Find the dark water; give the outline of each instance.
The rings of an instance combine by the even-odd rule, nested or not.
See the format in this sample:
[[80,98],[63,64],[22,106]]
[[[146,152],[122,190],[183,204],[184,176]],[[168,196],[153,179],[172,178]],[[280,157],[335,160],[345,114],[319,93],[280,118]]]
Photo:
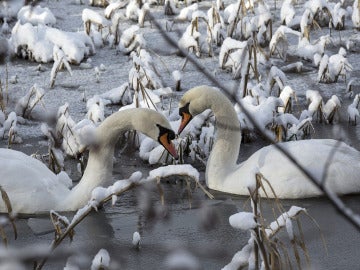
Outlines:
[[[203,269],[220,269],[231,261],[232,256],[246,244],[249,237],[248,233],[233,229],[228,222],[228,217],[240,210],[250,210],[245,198],[236,198],[220,194],[216,194],[217,199],[208,201],[200,191],[193,194],[193,207],[189,208],[189,201],[185,198],[180,198],[182,186],[165,186],[167,215],[162,219],[158,217],[153,220],[145,218],[138,206],[136,196],[137,191],[131,191],[120,199],[119,203],[114,207],[107,206],[102,210],[87,217],[76,229],[76,234],[73,242],[70,246],[80,258],[83,257],[87,264],[100,248],[108,249],[112,260],[120,264],[122,269],[167,269],[165,263],[167,256],[181,248],[189,251],[196,258]],[[300,218],[307,248],[309,252],[313,269],[359,269],[359,253],[358,244],[360,240],[359,232],[341,217],[324,198],[293,201],[282,201],[286,210],[293,205],[305,207],[318,224],[321,230],[305,215]],[[50,243],[53,237],[53,233],[42,235],[35,235],[29,228],[25,219],[17,222],[19,229],[19,236],[17,241],[10,240],[12,244],[21,246]],[[360,213],[359,196],[348,196],[343,199],[355,212]],[[36,219],[27,222],[40,231],[49,228],[48,218]],[[132,234],[140,230],[142,237],[140,250],[136,250],[131,244]],[[65,264],[65,259],[53,260],[47,262],[46,269],[61,269]],[[159,208],[159,200],[154,192],[152,202]],[[64,241],[61,247],[69,247],[68,241]],[[265,210],[267,215],[271,216],[270,207]],[[282,239],[286,242],[286,236],[280,235]],[[326,243],[324,247],[322,235]]]
[[[197,261],[201,269],[220,269],[230,262],[234,254],[246,244],[249,238],[249,233],[231,228],[228,221],[229,216],[239,211],[251,211],[248,198],[239,196],[234,196],[212,191],[215,200],[208,199],[200,189],[193,189],[189,192],[186,185],[180,180],[168,179],[160,184],[164,192],[164,205],[161,204],[161,198],[155,183],[131,190],[120,196],[115,206],[108,204],[98,212],[94,212],[76,227],[74,240],[71,244],[66,239],[56,251],[70,252],[78,262],[82,269],[88,269],[93,256],[103,247],[109,252],[115,269],[168,269],[166,262],[168,256],[181,250],[188,250]],[[287,210],[293,205],[306,208],[308,213],[316,222],[320,228],[305,214],[300,217],[305,243],[310,256],[312,269],[322,270],[359,269],[360,255],[359,247],[360,233],[342,217],[324,197],[301,200],[282,200],[282,206]],[[17,240],[13,240],[10,228],[6,229],[11,247],[29,247],[40,245],[50,245],[54,236],[48,216],[26,219],[20,219],[16,221],[19,235]],[[153,168],[141,161],[135,154],[129,155],[123,154],[122,158],[118,160],[114,169],[115,179],[126,178],[132,172],[139,170],[145,173]],[[44,269],[64,269],[68,256],[60,255],[48,260]],[[360,213],[360,195],[342,197],[353,212]],[[268,223],[274,220],[272,200],[263,202],[263,211]],[[262,143],[245,144],[242,149],[245,157],[257,148],[261,147]],[[141,235],[141,245],[139,251],[132,246],[132,236],[135,231],[139,231]],[[284,243],[288,243],[285,232],[278,236]],[[73,214],[68,212],[67,216],[71,219]],[[198,166],[199,170],[203,170],[203,166]]]

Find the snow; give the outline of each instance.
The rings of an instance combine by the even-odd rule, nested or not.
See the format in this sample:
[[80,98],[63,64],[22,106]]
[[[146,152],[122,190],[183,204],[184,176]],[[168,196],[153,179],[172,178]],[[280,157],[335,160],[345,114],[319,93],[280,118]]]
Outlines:
[[180,71],[178,70],[176,70],[172,72],[172,75],[175,81],[181,81],[182,76]]
[[154,164],[161,163],[161,157],[163,157],[165,152],[164,148],[160,145],[157,145],[154,149],[153,148],[149,154],[148,159],[149,164]]
[[13,127],[16,127],[17,121],[17,117],[15,112],[10,112],[8,116],[6,120],[6,121],[3,122],[2,127],[0,130],[0,133],[1,137],[4,137],[5,133],[11,131],[9,130]]
[[322,103],[322,97],[319,92],[320,91],[314,90],[307,90],[306,93],[306,99],[309,101],[308,110],[310,114],[310,115],[314,115],[319,109]]
[[56,19],[52,12],[47,7],[43,8],[41,6],[37,6],[33,7],[34,6],[29,6],[25,6],[20,9],[17,15],[18,19],[21,23],[22,24],[24,24],[28,22],[34,25],[42,24],[51,26],[56,24]]
[[[226,68],[230,68],[234,71],[240,63],[237,62],[236,59],[240,59],[243,51],[246,47],[248,43],[245,41],[240,41],[227,37],[224,41],[221,47],[219,55],[219,66],[224,69]],[[234,52],[235,50],[235,53],[228,53],[230,52]]]
[[[283,213],[275,220],[265,229],[266,236],[269,238],[273,237],[281,228],[285,227],[288,236],[290,241],[294,240],[294,231],[293,227],[292,220],[302,212],[306,213],[306,209],[296,206],[291,206],[289,210]],[[232,270],[239,269],[245,266],[249,266],[249,270],[253,266],[255,262],[254,253],[254,247],[255,237],[252,233],[250,237],[247,244],[239,251],[234,255],[230,263],[225,266],[222,270]],[[250,212],[240,212],[230,216],[229,221],[231,226],[237,229],[248,230],[252,230],[258,226],[254,219],[254,214]]]
[[347,16],[347,12],[343,7],[342,9],[342,4],[339,2],[338,4],[337,2],[331,11],[331,13],[333,21],[332,23],[336,29],[343,29],[344,27],[343,22],[345,22],[345,17]]
[[[243,100],[241,104],[250,114],[250,115],[255,116],[255,120],[257,124],[261,127],[265,127],[266,126],[273,121],[273,115],[277,110],[278,106],[284,106],[282,99],[271,96],[262,101],[259,105],[253,105],[253,103],[248,100]],[[238,113],[238,117],[241,123],[242,123],[241,128],[244,129],[248,129],[253,130],[254,128],[250,121],[240,108],[238,104],[236,104],[235,109]]]
[[126,105],[130,103],[131,103],[132,99],[130,91],[127,83],[124,83],[122,86],[114,88],[108,91],[101,94],[100,96],[105,104],[106,105],[111,104],[115,104]]
[[62,68],[64,66],[65,66],[71,77],[72,75],[72,71],[71,67],[63,50],[56,45],[54,45],[53,52],[53,58],[54,62],[53,67],[51,71],[50,80],[50,87],[53,87],[55,83],[56,77],[58,73]]
[[40,103],[41,105],[41,100],[45,93],[45,90],[37,85],[38,84],[34,84],[29,90],[27,94],[23,97],[19,99],[15,107],[15,111],[17,115],[24,117],[30,117],[31,112],[36,105]]
[[24,1],[22,0],[14,0],[10,3],[6,1],[2,1],[0,4],[0,18],[11,18],[16,17],[19,11],[23,6],[24,5]]
[[191,5],[182,9],[181,10],[177,17],[178,20],[186,20],[190,21],[192,18],[192,13],[198,9],[198,5],[199,4],[195,3]]
[[140,145],[139,152],[139,156],[144,160],[148,160],[150,156],[150,152],[157,146],[159,145],[158,142],[156,142],[149,138],[145,138],[141,143]]
[[43,25],[34,26],[29,23],[21,24],[19,21],[13,28],[10,42],[13,48],[13,53],[23,57],[27,57],[36,61],[45,63],[53,61],[53,49],[55,44],[64,51],[68,61],[75,64],[79,64],[86,57],[95,53],[95,49],[92,40],[82,32],[67,32],[54,28]]
[[139,231],[138,233],[137,231],[133,233],[132,242],[133,246],[137,248],[139,247],[141,239],[141,237],[139,233]]
[[194,29],[192,25],[189,25],[186,29],[182,36],[179,40],[178,43],[178,47],[184,51],[196,52],[195,53],[199,58],[200,54],[200,50],[198,42],[198,40],[201,35],[196,29]]
[[232,227],[238,229],[245,230],[255,229],[257,226],[254,215],[252,212],[240,212],[235,214],[234,214],[229,217],[229,222]]
[[335,95],[332,95],[330,99],[323,105],[323,112],[326,119],[328,119],[331,114],[333,113],[341,107],[341,103],[339,98]]
[[106,198],[114,194],[120,193],[124,190],[128,188],[134,183],[139,183],[142,178],[142,173],[138,171],[139,172],[135,172],[127,179],[119,180],[115,182],[111,185],[106,188],[102,187],[97,187],[93,189],[89,203],[93,206],[95,206],[95,207]]
[[121,193],[127,189],[133,184],[140,184],[142,179],[142,173],[138,171],[132,174],[128,179],[119,180],[115,181],[113,185],[111,185],[106,188],[100,186],[93,189],[92,192],[91,197],[87,204],[83,207],[77,210],[68,226],[72,226],[78,222],[88,213],[93,209],[98,210],[98,206],[106,199],[110,197],[113,205],[116,203],[117,197],[116,195]]
[[86,105],[87,109],[87,112],[86,117],[90,120],[96,124],[98,124],[102,122],[105,118],[105,115],[104,104],[102,100],[99,96],[96,95],[89,99],[88,100]]
[[181,165],[173,165],[163,166],[156,169],[150,171],[148,179],[152,179],[163,178],[173,175],[186,175],[193,178],[195,181],[199,181],[199,173],[194,167],[189,164],[185,164]]
[[98,253],[95,256],[92,262],[91,266],[91,270],[104,269],[105,269],[109,268],[110,264],[110,256],[107,250],[105,249],[100,249]]
[[[85,146],[94,142],[94,128],[111,112],[124,105],[137,106],[132,101],[138,96],[142,106],[146,107],[142,94],[134,95],[132,87],[136,88],[132,81],[140,78],[143,84],[154,83],[156,89],[144,89],[156,102],[154,109],[162,110],[172,98],[172,116],[174,131],[179,125],[176,100],[183,94],[174,92],[174,82],[181,81],[183,90],[209,82],[189,65],[179,66],[184,59],[174,55],[174,50],[168,48],[145,16],[144,28],[139,27],[135,21],[124,21],[126,1],[113,2],[105,9],[91,7],[86,4],[77,6],[72,3],[70,8],[75,10],[69,17],[65,17],[65,11],[34,6],[30,17],[28,5],[18,15],[22,23],[15,23],[9,18],[15,18],[22,4],[13,5],[5,8],[6,2],[0,2],[0,17],[4,19],[1,32],[10,36],[9,49],[21,57],[46,64],[36,67],[31,62],[22,72],[19,67],[27,66],[27,59],[9,63],[10,97],[18,106],[16,110],[10,104],[5,114],[0,110],[0,133],[7,139],[10,129],[20,138],[39,138],[40,128],[34,121],[27,121],[25,125],[21,124],[23,111],[38,103],[31,117],[43,109],[40,101],[41,95],[46,108],[58,108],[58,131],[63,130],[62,135],[66,141],[62,146],[68,155],[75,155]],[[355,122],[359,115],[358,106],[358,65],[356,61],[358,46],[358,31],[351,27],[359,27],[360,16],[357,0],[347,18],[345,30],[333,33],[331,38],[343,46],[348,45],[347,52],[335,43],[331,45],[327,26],[311,33],[311,40],[299,39],[311,21],[311,14],[306,12],[325,6],[331,9],[336,24],[344,13],[339,3],[332,6],[325,1],[315,1],[305,13],[304,6],[285,0],[280,11],[262,6],[241,22],[247,25],[246,33],[257,30],[260,37],[266,30],[264,23],[272,12],[274,34],[269,47],[262,48],[266,51],[271,48],[274,52],[266,65],[260,64],[260,82],[251,81],[247,84],[252,94],[243,99],[244,104],[263,128],[275,122],[288,126],[289,135],[299,134],[304,125],[312,122],[312,117],[322,105],[323,113],[327,115],[344,103],[345,113],[341,120]],[[205,17],[204,3],[196,3],[181,10],[175,23],[169,33],[182,35],[181,44],[183,48],[195,47],[200,60],[219,80],[231,86],[239,83],[217,66],[234,71],[241,65],[242,50],[250,43],[237,40],[239,36],[227,37],[225,22],[234,21],[238,6],[229,2],[216,1],[219,8],[224,4],[228,8],[219,12],[220,22],[215,25],[226,38],[221,47],[214,47],[215,57],[207,58],[201,50],[206,45],[198,39],[204,35],[202,30],[190,31],[189,22],[196,17]],[[206,158],[210,152],[211,142],[216,134],[211,113],[207,111],[193,119],[180,138],[189,131],[194,138],[190,149],[191,155],[195,155],[195,146],[201,147]],[[175,174],[186,174],[200,181],[199,171],[189,165],[162,166],[150,172],[148,180]],[[139,155],[150,164],[157,164],[164,149],[152,140],[144,139],[140,143]],[[111,189],[97,188],[93,194],[93,206],[102,199],[128,186],[132,181],[123,180],[114,184]],[[138,20],[154,7],[146,4],[142,10],[133,1],[126,9],[128,19]],[[81,20],[94,22],[106,26],[102,34],[93,27],[89,37],[81,30]],[[345,88],[344,84],[352,75],[354,79],[353,100],[341,98]],[[296,112],[285,113],[281,110],[296,94],[299,98]],[[122,21],[117,27],[121,36],[119,45],[115,44],[115,33],[106,28],[116,20]],[[49,80],[55,79],[55,70],[63,64],[70,73],[59,71],[53,89],[49,88]],[[254,129],[241,111],[237,108],[243,129]],[[331,84],[318,83],[327,68]],[[293,233],[290,219],[286,218],[285,225],[290,238]],[[64,171],[58,175],[60,181],[72,184]],[[306,74],[287,74],[295,69],[300,73],[303,67],[311,71]],[[142,73],[134,72],[134,64],[142,65]],[[36,91],[31,102],[29,89],[35,85]],[[307,111],[300,111],[307,106],[305,99],[311,101]],[[246,1],[246,5],[257,7],[257,3]],[[162,23],[172,22],[173,17],[167,17]],[[279,26],[279,14],[286,26]],[[116,203],[118,196],[112,195],[112,204]],[[251,212],[243,221],[251,222]],[[295,31],[296,24],[302,28],[303,32]],[[59,6],[51,2],[40,5]],[[271,90],[273,81],[278,92]],[[243,214],[239,213],[232,218],[236,220]],[[338,82],[334,82],[336,75],[340,75]],[[318,92],[305,92],[315,88]],[[50,133],[43,125],[44,133]],[[155,16],[164,16],[162,11]],[[269,65],[274,65],[269,74]],[[131,69],[134,76],[128,76]],[[312,60],[318,69],[314,69]],[[81,97],[83,92],[84,96],[85,103]],[[349,23],[351,16],[353,24]],[[284,57],[278,58],[278,53]]]
[[299,41],[298,46],[296,51],[296,55],[308,60],[312,60],[314,55],[317,54],[323,55],[325,51],[326,46],[331,42],[329,36],[327,35],[323,35],[325,36],[322,36],[317,40],[312,43],[305,37],[304,37]]
[[292,96],[295,96],[295,92],[290,86],[286,85],[282,90],[279,97],[282,101],[284,105],[284,106],[279,107],[278,110],[280,112],[284,112],[285,109],[288,105]]
[[289,210],[286,212],[282,214],[274,221],[270,223],[269,228],[265,230],[265,231],[269,237],[271,235],[282,227],[287,226],[288,234],[290,231],[290,235],[292,235],[292,231],[290,227],[292,225],[288,224],[287,225],[287,220],[295,217],[301,212],[306,212],[306,209],[301,207],[295,206],[291,206]]
[[94,23],[103,27],[110,26],[110,21],[109,21],[98,13],[97,12],[87,8],[84,8],[82,12],[82,19],[84,23],[87,22],[89,22]]
[[232,3],[227,6],[224,10],[224,20],[230,24],[230,23],[234,21],[237,15],[237,12],[239,8],[240,2],[238,3]]
[[292,20],[294,19],[295,15],[295,9],[293,5],[294,0],[287,0],[283,1],[280,12],[280,18],[283,23],[285,23],[285,25],[289,26]]
[[125,53],[129,53],[135,49],[139,47],[145,47],[146,43],[141,34],[138,34],[139,26],[135,25],[132,25],[123,32],[120,39],[120,43],[118,47],[120,51],[121,51]]
[[[323,80],[323,79],[326,75],[328,71],[327,69],[328,67],[329,60],[329,56],[325,54],[321,59],[319,63],[319,68],[318,75],[317,79],[319,82]],[[318,61],[314,59],[314,62],[316,62]],[[320,54],[315,54],[318,55]]]
[[356,94],[354,98],[352,103],[348,106],[347,111],[349,119],[349,122],[356,124],[356,119],[360,117],[360,114],[358,108],[360,99],[359,94]]
[[274,33],[270,41],[269,47],[271,55],[275,54],[276,51],[279,56],[279,57],[285,60],[287,56],[289,43],[288,40],[287,35],[290,34],[300,37],[301,33],[281,24]]
[[353,4],[353,9],[352,16],[351,16],[353,24],[355,28],[359,28],[360,26],[360,15],[359,0],[355,0]]
[[[59,107],[57,115],[57,122],[55,127],[56,135],[60,134],[62,139],[62,146],[64,150],[68,155],[72,156],[76,156],[81,151],[83,146],[81,145],[80,140],[75,131],[77,125],[71,116],[69,112],[69,105],[70,104],[66,103]],[[85,122],[80,122],[78,130],[81,130]]]
[[77,137],[80,144],[85,146],[90,145],[96,142],[95,131],[96,126],[95,126],[94,122],[88,119],[83,119],[75,125],[73,129],[76,134]]
[[127,2],[125,1],[117,1],[109,4],[105,9],[104,14],[107,19],[111,18],[114,13],[116,12],[116,10],[120,9],[126,6]]
[[352,70],[352,66],[351,65],[346,58],[346,52],[344,48],[339,48],[339,53],[331,56],[330,55],[328,64],[329,72],[329,76],[332,82],[337,80],[336,76],[346,76],[346,72]]
[[200,263],[194,255],[192,255],[189,251],[183,250],[176,250],[168,255],[165,259],[165,262],[164,262],[166,269],[172,270],[181,269],[192,270],[196,270],[201,269],[200,264]]
[[254,245],[254,240],[253,235],[249,240],[247,245],[246,245],[239,251],[234,255],[230,263],[223,267],[222,270],[236,270],[240,268],[242,266],[246,266],[248,263],[249,258],[252,252]]
[[305,8],[310,10],[313,13],[311,14],[315,14],[320,11],[324,9],[322,8],[327,8],[328,6],[327,2],[324,0],[314,0],[312,1],[307,1],[305,4]]

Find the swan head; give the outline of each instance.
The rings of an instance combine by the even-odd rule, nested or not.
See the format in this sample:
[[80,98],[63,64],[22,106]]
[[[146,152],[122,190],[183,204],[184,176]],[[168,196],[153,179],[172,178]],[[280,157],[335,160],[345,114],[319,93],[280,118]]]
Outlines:
[[133,127],[147,136],[158,142],[176,159],[178,158],[178,155],[174,145],[171,141],[175,138],[175,133],[172,129],[170,124],[166,118],[161,114],[153,110],[149,109],[137,109],[139,117],[133,121]]
[[159,130],[158,141],[175,159],[178,159],[178,155],[176,150],[172,142],[171,142],[174,138],[175,140],[175,133],[170,127],[170,129],[160,125],[157,125],[157,126]]
[[185,105],[179,108],[179,115],[180,115],[182,119],[181,118],[181,123],[178,130],[178,133],[179,135],[191,120],[193,117],[189,110],[190,103],[186,103]]
[[214,88],[207,86],[198,86],[187,91],[183,96],[179,102],[179,114],[182,118],[181,123],[178,130],[179,135],[192,119],[195,116],[201,113],[207,109],[209,109],[212,103],[212,99],[216,98],[219,94],[219,91]]

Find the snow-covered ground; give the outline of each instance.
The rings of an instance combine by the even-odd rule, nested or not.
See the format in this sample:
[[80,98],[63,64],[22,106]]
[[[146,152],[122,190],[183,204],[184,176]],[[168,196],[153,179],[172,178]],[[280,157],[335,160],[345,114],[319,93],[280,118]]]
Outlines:
[[[5,148],[8,143],[9,122],[4,121],[15,110],[18,116],[16,128],[18,144],[12,144],[13,148],[32,154],[36,151],[40,154],[46,154],[48,143],[44,133],[43,121],[51,122],[60,108],[71,116],[75,124],[88,117],[96,124],[121,107],[119,103],[130,103],[134,93],[125,89],[128,85],[135,90],[138,86],[134,80],[142,72],[135,72],[134,68],[138,62],[149,77],[142,77],[141,82],[157,94],[152,99],[160,101],[158,105],[171,120],[176,120],[177,102],[185,91],[197,85],[206,84],[215,85],[201,71],[179,54],[179,50],[169,44],[149,16],[145,16],[142,28],[142,16],[148,11],[171,37],[183,48],[194,46],[200,64],[220,82],[231,89],[237,89],[236,95],[242,96],[243,76],[249,61],[242,50],[248,43],[228,39],[223,47],[212,44],[210,57],[205,23],[203,19],[213,4],[220,6],[221,2],[202,1],[186,9],[182,1],[173,10],[175,15],[164,15],[164,5],[146,4],[140,9],[124,2],[113,3],[107,8],[90,6],[88,1],[50,1],[38,2],[44,9],[27,7],[19,13],[19,23],[15,17],[20,6],[7,6],[5,1],[0,2],[0,17],[4,19],[1,27],[2,37],[8,38],[10,54],[6,60],[7,64],[0,65],[1,92],[6,99],[4,120],[0,121],[4,137],[0,144]],[[261,49],[271,58],[265,60],[258,56],[261,85],[256,83],[256,73],[252,72],[249,87],[253,97],[245,99],[244,106],[249,109],[261,125],[266,126],[274,121],[274,104],[269,96],[273,96],[285,89],[280,96],[283,102],[291,98],[293,119],[289,116],[282,118],[290,123],[287,140],[294,134],[300,138],[304,133],[302,124],[311,123],[315,129],[309,128],[311,137],[329,137],[343,140],[359,149],[359,126],[347,123],[359,115],[356,104],[360,90],[360,64],[358,60],[360,49],[360,32],[352,27],[359,19],[353,9],[353,1],[345,1],[343,10],[334,5],[338,2],[312,1],[268,1],[269,11],[260,5],[256,12],[257,16],[244,31],[244,37],[255,22],[264,34],[263,23],[270,15],[275,39]],[[224,239],[220,239],[221,228],[217,227],[215,240],[201,230],[200,235],[215,246],[221,241],[222,247],[211,251],[226,250],[226,259],[213,259],[196,250],[193,255],[183,251],[185,239],[191,239],[191,233],[196,234],[197,230],[189,214],[197,215],[207,211],[181,212],[183,201],[179,202],[171,195],[176,211],[176,222],[184,215],[191,229],[188,235],[186,223],[156,228],[150,244],[143,235],[140,241],[146,244],[139,250],[145,254],[142,259],[137,253],[130,252],[135,260],[128,259],[132,270],[136,268],[136,259],[140,261],[138,270],[147,263],[155,266],[147,269],[171,268],[178,258],[190,265],[190,269],[216,269],[229,263],[232,256],[247,243],[248,235],[235,233],[229,225],[227,218],[241,208],[242,199],[234,198],[236,202],[223,205],[222,194],[217,194],[220,207],[217,212],[225,209],[218,226],[225,226]],[[340,229],[321,228],[329,239],[332,263],[325,263],[319,235],[316,243],[310,242],[311,248],[310,259],[315,258],[315,269],[351,269],[357,266],[357,247],[345,242],[359,240],[359,233],[354,229],[354,240],[350,237],[351,227],[347,227],[350,232],[344,232]],[[112,225],[115,232],[95,230],[120,242],[131,238],[136,229],[137,212],[126,207],[125,229],[126,235],[121,235],[123,204],[119,203],[116,208],[101,213],[102,224]],[[309,40],[300,37],[305,35],[310,21],[303,16],[306,4],[311,9],[319,5],[331,9],[335,22],[338,15],[345,14],[345,29],[340,31],[328,28],[328,23],[320,29],[311,30]],[[138,170],[148,172],[152,167],[138,157],[137,152],[129,157],[117,157],[114,173],[119,179],[129,177],[132,172]],[[345,222],[321,199],[299,201],[322,225],[326,226],[326,218],[318,208],[324,207],[337,228]],[[250,130],[252,142],[241,146],[245,154],[238,159],[243,160],[253,151],[265,143],[257,133],[238,107],[239,121]],[[81,246],[81,242],[93,244],[97,241],[112,248],[119,248],[119,244],[109,244],[106,239],[92,238],[91,229],[96,221],[96,213],[88,224],[81,227],[89,237],[82,235],[76,246]],[[220,12],[223,19],[231,21],[234,17],[235,1],[224,1],[225,10]],[[153,259],[151,252],[141,251],[154,248],[159,243],[162,254],[170,255],[160,262]],[[147,51],[142,54],[130,53],[128,43],[134,38]],[[189,27],[191,16],[199,18],[198,38]],[[99,265],[101,256],[105,257],[103,264],[109,263],[107,251],[102,249],[94,259],[93,265]],[[66,166],[69,175],[76,175],[74,161],[67,157]],[[172,243],[167,237],[170,230],[178,230],[176,234],[182,243]],[[119,20],[119,44],[115,44],[116,36],[108,32]],[[226,28],[220,28],[221,23],[212,28],[214,41],[216,34],[226,36]],[[318,124],[316,113],[321,103],[323,115],[330,117]],[[25,236],[26,241],[44,243],[38,236]],[[306,232],[312,235],[317,233],[315,225],[309,225]],[[211,126],[202,131],[210,138],[214,130]],[[324,123],[331,122],[332,109],[337,109],[333,124]],[[32,109],[28,102],[30,96],[35,98],[30,102],[37,105]],[[265,42],[263,36],[257,35],[257,43]],[[356,196],[349,199],[352,206],[356,206]],[[176,83],[181,80],[181,91],[176,91]],[[136,199],[134,195],[125,202],[135,203]],[[24,235],[33,233],[21,226]],[[346,63],[342,70],[337,70],[339,63]],[[199,263],[193,256],[209,261]],[[283,18],[287,26],[278,27]],[[285,201],[286,206],[299,203]],[[202,238],[197,235],[193,239],[201,242]],[[110,250],[110,257],[115,256],[115,250]],[[63,64],[65,68],[57,72],[57,68]],[[169,241],[164,243],[155,242],[157,237],[162,241]],[[61,262],[55,267],[64,267],[65,263]],[[237,247],[234,235],[240,239]],[[121,248],[131,249],[130,243]],[[346,80],[341,75],[336,79],[338,73],[346,75]],[[172,6],[175,1],[164,1]],[[200,146],[209,146],[209,140]],[[228,251],[226,241],[232,244]],[[298,23],[299,28],[289,29]],[[197,160],[198,170],[203,171]],[[118,93],[126,93],[120,99]],[[198,247],[192,241],[190,247]],[[207,244],[199,245],[205,250]],[[19,56],[14,55],[15,50],[19,52]],[[178,256],[171,257],[173,251]]]

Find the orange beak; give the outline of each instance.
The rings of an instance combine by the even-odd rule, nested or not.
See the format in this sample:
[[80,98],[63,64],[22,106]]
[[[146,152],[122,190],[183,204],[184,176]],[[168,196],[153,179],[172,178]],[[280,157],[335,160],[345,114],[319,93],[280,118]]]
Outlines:
[[192,115],[190,113],[184,112],[182,114],[182,119],[178,130],[178,134],[180,134],[190,121],[192,119]]
[[159,141],[168,152],[176,159],[178,159],[178,155],[173,143],[168,139],[168,133],[165,133],[159,137]]

